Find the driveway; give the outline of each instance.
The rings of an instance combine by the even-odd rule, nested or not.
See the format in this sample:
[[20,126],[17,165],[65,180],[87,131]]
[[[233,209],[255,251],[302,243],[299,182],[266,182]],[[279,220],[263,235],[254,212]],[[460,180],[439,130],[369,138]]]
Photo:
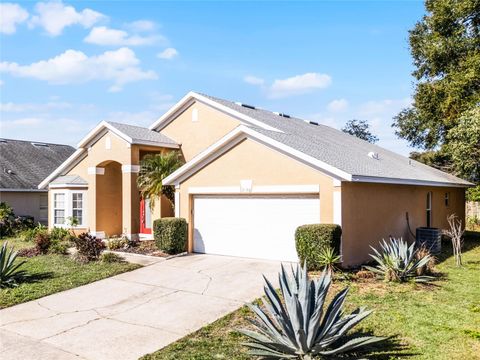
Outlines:
[[0,311],[0,356],[2,360],[17,359],[93,359],[134,359],[163,347],[217,319],[260,296],[263,290],[262,274],[273,280],[277,278],[280,262],[207,255],[190,255],[156,263],[137,270],[9,308]]

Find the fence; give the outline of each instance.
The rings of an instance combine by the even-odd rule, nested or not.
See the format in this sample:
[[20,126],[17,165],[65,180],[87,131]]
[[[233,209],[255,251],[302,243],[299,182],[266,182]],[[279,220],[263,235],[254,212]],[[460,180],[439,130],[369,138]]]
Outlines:
[[476,202],[470,201],[471,202],[466,202],[466,216],[467,218],[471,218],[475,217],[480,218],[480,202]]

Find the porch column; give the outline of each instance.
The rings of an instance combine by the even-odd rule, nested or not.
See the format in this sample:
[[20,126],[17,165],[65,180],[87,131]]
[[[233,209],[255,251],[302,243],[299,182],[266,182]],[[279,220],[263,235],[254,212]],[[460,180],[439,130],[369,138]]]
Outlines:
[[89,233],[96,235],[97,228],[96,227],[96,199],[97,195],[96,188],[96,183],[97,175],[104,175],[104,169],[99,167],[88,167],[87,172],[88,176],[87,179],[88,183],[87,198],[88,213],[87,214],[87,224]]
[[129,164],[127,165],[122,165],[122,227],[128,238],[138,239],[140,230],[140,197],[136,182],[140,167],[139,165],[133,165]]

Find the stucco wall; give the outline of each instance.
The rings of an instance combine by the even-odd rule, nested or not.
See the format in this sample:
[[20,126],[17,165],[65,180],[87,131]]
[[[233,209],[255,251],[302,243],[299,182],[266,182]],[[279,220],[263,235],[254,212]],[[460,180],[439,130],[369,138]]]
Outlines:
[[297,185],[320,185],[319,199],[321,212],[319,222],[330,224],[333,220],[333,179],[324,174],[252,140],[248,139],[242,142],[180,184],[180,216],[186,218],[191,226],[192,220],[190,215],[191,205],[191,198],[188,191],[189,187],[207,187],[240,186],[240,180],[251,179],[254,186]]
[[[6,202],[12,207],[15,214],[18,215],[24,215],[33,216],[35,222],[40,222],[46,225],[48,222],[48,209],[44,210],[42,215],[40,209],[41,197],[45,197],[43,201],[47,201],[47,192],[0,192],[0,202]],[[43,216],[47,214],[47,217]]]
[[[370,245],[377,247],[382,238],[388,239],[389,236],[400,237],[413,241],[413,239],[408,230],[405,213],[409,213],[410,226],[414,234],[417,227],[426,226],[426,199],[428,191],[432,191],[432,227],[447,228],[447,216],[453,213],[457,214],[464,223],[465,211],[465,195],[464,188],[432,187],[405,185],[362,183],[344,183],[342,185],[342,250],[344,265],[349,266],[357,265],[363,262],[372,260],[369,256],[371,252]],[[450,193],[450,205],[446,208],[444,199],[446,192]]]
[[121,164],[114,161],[103,166],[105,170],[104,175],[96,175],[96,225],[97,229],[105,232],[107,236],[118,235],[122,234],[122,175]]
[[[217,141],[240,124],[239,121],[219,111],[199,102],[195,102],[163,129],[160,132],[181,144],[181,151],[186,161],[188,161],[200,152]],[[198,121],[192,121],[192,111],[197,110]]]

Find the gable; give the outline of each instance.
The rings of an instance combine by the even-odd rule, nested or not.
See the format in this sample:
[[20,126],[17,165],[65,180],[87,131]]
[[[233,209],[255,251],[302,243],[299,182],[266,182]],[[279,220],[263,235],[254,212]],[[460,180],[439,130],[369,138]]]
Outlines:
[[195,100],[189,105],[164,127],[159,132],[174,140],[181,145],[181,150],[186,161],[190,161],[193,157],[217,141],[242,123],[240,121],[210,106]]

